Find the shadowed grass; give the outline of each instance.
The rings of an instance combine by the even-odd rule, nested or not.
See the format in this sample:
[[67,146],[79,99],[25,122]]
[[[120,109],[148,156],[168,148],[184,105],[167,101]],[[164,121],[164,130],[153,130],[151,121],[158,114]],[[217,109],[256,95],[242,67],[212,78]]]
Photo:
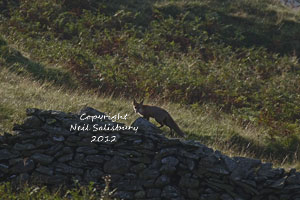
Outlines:
[[15,49],[8,46],[3,43],[4,45],[1,46],[1,52],[0,54],[2,61],[3,66],[8,68],[12,71],[17,73],[18,74],[23,74],[23,73],[27,74],[37,80],[42,81],[48,81],[52,82],[57,85],[63,85],[66,87],[76,87],[76,84],[78,84],[75,79],[71,77],[71,73],[68,72],[64,69],[57,67],[49,67],[49,65],[46,67],[40,63],[36,62],[33,61],[23,56],[20,52]]
[[[86,90],[80,89],[72,90],[56,86],[52,83],[48,82],[40,83],[35,81],[31,78],[17,75],[4,68],[0,69],[0,93],[4,95],[0,99],[0,120],[1,128],[0,132],[10,132],[14,123],[22,123],[25,117],[25,109],[32,107],[43,109],[61,110],[67,112],[76,112],[85,106],[90,106],[106,113],[123,115],[128,114],[127,120],[122,120],[123,123],[129,125],[139,116],[133,112],[131,99],[122,98],[115,98],[107,96],[100,96],[93,90]],[[152,101],[146,99],[145,102],[147,104],[160,106],[168,110],[181,129],[188,134],[189,139],[197,140],[215,149],[221,150],[228,155],[253,157],[273,162],[278,165],[280,165],[289,152],[283,148],[274,148],[276,144],[271,145],[272,143],[268,142],[265,130],[254,127],[250,123],[245,129],[229,115],[224,113],[213,105],[189,106],[164,102]],[[297,161],[290,158],[284,161],[290,164],[285,165],[288,166],[296,165]],[[161,129],[168,134],[170,128],[164,127]],[[156,124],[155,119],[150,121]],[[295,151],[293,155],[297,154]]]
[[[242,156],[256,158],[271,162],[278,166],[287,168],[294,167],[300,169],[299,154],[299,115],[300,111],[299,78],[300,66],[298,61],[300,49],[300,17],[299,13],[281,6],[276,0],[197,0],[189,1],[183,0],[163,1],[138,0],[122,1],[118,0],[106,1],[51,1],[0,1],[0,33],[8,42],[0,37],[0,133],[10,132],[14,123],[22,123],[25,117],[25,109],[31,107],[76,112],[84,106],[90,106],[107,113],[124,115],[129,113],[128,120],[122,122],[129,125],[139,116],[133,113],[131,101],[134,96],[146,96],[145,103],[162,107],[168,110],[179,126],[189,137],[231,156]],[[28,196],[38,199],[44,189],[26,188],[17,194],[11,194],[0,184],[0,196],[7,199],[20,198]],[[45,199],[56,199],[55,195],[45,192]],[[188,105],[165,102],[169,99],[175,102],[182,102]],[[80,190],[68,191],[76,196]],[[162,127],[163,132],[169,133],[168,127]],[[81,190],[81,194],[89,194]]]
[[69,188],[64,188],[64,186],[59,186],[59,188],[52,188],[50,189],[46,186],[30,185],[27,183],[23,183],[18,186],[9,182],[0,183],[0,192],[1,200],[67,200],[71,199],[82,200],[119,200],[112,197],[114,190],[110,192],[109,182],[107,181],[107,177],[104,177],[106,187],[102,188],[95,186],[93,182],[86,186],[82,186],[78,184],[71,189]]

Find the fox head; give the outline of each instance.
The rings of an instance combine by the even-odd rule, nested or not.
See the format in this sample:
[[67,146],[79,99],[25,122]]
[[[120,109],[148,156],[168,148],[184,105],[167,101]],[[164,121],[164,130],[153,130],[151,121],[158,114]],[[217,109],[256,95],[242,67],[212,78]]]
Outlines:
[[133,105],[133,107],[135,111],[135,113],[137,113],[141,112],[141,111],[143,104],[144,99],[139,103],[138,104],[134,98]]

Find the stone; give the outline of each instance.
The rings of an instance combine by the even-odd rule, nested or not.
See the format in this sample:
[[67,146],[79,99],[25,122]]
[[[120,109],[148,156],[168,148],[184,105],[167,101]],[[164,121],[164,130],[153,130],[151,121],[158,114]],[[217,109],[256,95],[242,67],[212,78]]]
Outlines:
[[118,156],[114,156],[111,160],[104,163],[104,167],[103,168],[106,173],[123,174],[128,172],[129,170],[130,165],[131,167],[130,161],[129,161],[122,157]]
[[150,140],[146,140],[148,139],[144,140],[145,141],[141,144],[141,148],[142,148],[146,150],[153,150],[151,151],[155,150],[155,146],[153,142]]
[[46,123],[50,125],[54,124],[58,121],[56,119],[52,118],[48,118],[47,120],[46,118]]
[[104,175],[104,172],[96,168],[92,169],[90,173],[91,175],[92,176],[99,179],[100,178]]
[[26,118],[23,125],[24,127],[33,128],[38,128],[42,125],[42,121],[36,116],[32,115],[34,116],[30,116]]
[[76,150],[76,152],[83,153],[87,155],[93,154],[97,154],[98,152],[99,151],[94,148],[87,146],[84,147],[78,147]]
[[124,176],[125,179],[128,180],[133,180],[137,179],[138,175],[137,175],[133,173],[126,173]]
[[64,136],[54,136],[52,137],[53,141],[62,142],[65,140]]
[[65,147],[62,149],[62,152],[69,154],[74,152],[73,151],[71,147]]
[[215,174],[226,175],[230,174],[230,172],[224,168],[226,167],[220,164],[218,164],[213,167],[207,168],[207,171],[215,173]]
[[36,139],[35,145],[37,149],[42,149],[49,148],[55,144],[51,141],[47,140],[46,141],[42,139],[38,139],[37,141]]
[[35,145],[31,144],[21,144],[17,143],[14,145],[14,149],[19,151],[23,151],[35,149],[36,148]]
[[214,193],[216,194],[203,194],[200,196],[200,200],[214,200],[219,199],[220,195],[221,194]]
[[228,171],[231,172],[237,167],[237,162],[231,158],[227,156],[223,155],[222,157],[221,155],[221,158],[223,161]]
[[194,153],[188,152],[185,150],[181,148],[177,154],[181,155],[181,156],[186,158],[195,160],[199,160],[199,159],[202,155],[203,154],[199,155],[198,153]]
[[207,168],[207,169],[215,166],[216,162],[217,164],[219,160],[215,155],[211,154],[209,156],[202,158],[199,162],[199,166],[204,167],[202,168]]
[[250,158],[240,157],[233,157],[233,159],[237,162],[238,166],[243,167],[245,167],[247,170],[254,167],[258,167],[261,163],[261,161],[257,159]]
[[130,191],[138,191],[143,190],[143,188],[141,184],[142,184],[142,182],[138,180],[123,180],[118,182],[118,186],[117,186],[119,190]]
[[39,183],[42,184],[56,185],[65,184],[63,183],[67,182],[67,176],[59,174],[58,174],[51,176],[46,175],[38,173],[39,172],[35,172],[32,174],[32,178],[33,182]]
[[286,180],[287,183],[290,184],[300,184],[300,176],[295,173],[290,175],[289,175]]
[[144,199],[146,195],[146,193],[143,189],[142,191],[139,191],[134,194],[134,199]]
[[150,167],[148,168],[155,169],[159,169],[162,165],[161,166],[161,161],[159,160],[152,160],[151,164],[147,165]]
[[159,171],[164,174],[170,174],[168,175],[175,173],[176,171],[176,170],[175,166],[167,165],[162,165]]
[[47,134],[45,131],[43,131],[38,130],[33,132],[32,132],[28,134],[28,133],[25,135],[29,137],[27,138],[42,138],[48,135]]
[[26,110],[26,114],[27,116],[31,116],[38,113],[40,110],[36,108],[27,108]]
[[37,162],[43,165],[47,165],[51,163],[53,161],[53,157],[43,154],[39,153],[36,153],[32,155],[31,158],[32,159]]
[[190,189],[190,188],[187,190],[189,199],[199,199],[199,193],[197,189]]
[[230,178],[235,181],[243,179],[246,179],[251,172],[253,171],[252,169],[257,167],[260,166],[261,162],[260,160],[247,158],[239,157],[234,157],[233,159],[237,162],[237,166],[233,172],[231,174]]
[[75,143],[80,141],[81,139],[81,137],[74,135],[72,135],[67,138],[67,142]]
[[178,189],[173,186],[169,185],[167,186],[165,186],[162,191],[161,196],[162,197],[168,199],[176,198],[176,197],[180,196],[180,193]]
[[144,169],[139,175],[140,178],[144,180],[151,179],[155,179],[159,176],[159,172],[156,170],[151,169],[147,168],[148,169]]
[[53,169],[45,166],[40,165],[42,166],[37,167],[35,170],[40,173],[43,174],[47,175],[52,176],[54,172]]
[[270,186],[270,188],[278,189],[282,189],[284,187],[286,178],[285,177],[278,180],[273,182]]
[[257,187],[257,185],[255,181],[251,180],[242,180],[240,181],[255,188]]
[[131,167],[130,170],[130,171],[134,173],[138,173],[145,169],[146,167],[147,166],[143,163],[138,163],[140,164],[137,164]]
[[300,189],[300,185],[288,185],[283,188],[286,190],[299,190]]
[[269,195],[268,198],[268,200],[279,200],[279,198],[277,196],[273,195]]
[[35,168],[35,164],[34,164],[33,160],[29,159],[23,159],[18,161],[17,161],[13,167],[12,166],[11,172],[14,173],[18,174],[19,173],[23,173],[30,172]]
[[76,153],[74,159],[76,161],[82,162],[84,160],[85,156],[83,153]]
[[89,155],[87,156],[86,156],[85,160],[86,162],[99,163],[100,164],[104,162],[104,156],[100,155]]
[[188,158],[186,161],[188,169],[191,171],[193,171],[195,168],[195,162],[191,159]]
[[73,158],[73,153],[65,155],[64,155],[58,158],[58,162],[64,162],[71,161]]
[[60,172],[66,174],[82,175],[83,175],[83,170],[79,168],[72,167],[62,163],[58,163],[54,166],[56,167],[55,171]]
[[10,159],[8,162],[9,166],[15,165],[17,163],[21,161],[23,161],[24,158],[16,158],[14,159]]
[[154,178],[152,179],[148,179],[143,181],[142,184],[145,188],[154,188],[155,186],[155,179]]
[[170,183],[170,178],[169,177],[165,175],[162,175],[158,177],[155,182],[155,186],[160,187],[167,185]]
[[4,144],[6,141],[6,137],[1,135],[0,136],[0,144]]
[[55,145],[50,147],[50,148],[45,151],[45,153],[49,155],[53,155],[57,153],[59,151],[64,147],[63,144],[55,144]]
[[78,136],[82,138],[88,138],[90,140],[93,135],[92,133],[84,131],[82,131],[78,133]]
[[134,121],[131,125],[131,126],[138,127],[138,130],[145,133],[146,134],[161,133],[162,131],[157,127],[153,124],[144,118],[142,117],[140,117]]
[[242,181],[237,181],[237,185],[243,188],[245,192],[246,190],[248,194],[249,193],[253,195],[258,195],[261,191],[259,192],[257,188],[254,188],[253,186],[240,182]]
[[183,187],[184,188],[197,188],[199,185],[199,180],[196,179],[191,177],[189,174],[185,174],[187,175],[181,177],[179,184],[179,186]]
[[[207,185],[216,190],[221,190],[221,191],[223,190],[227,192],[227,193],[231,193],[233,192],[235,187],[226,183],[222,182],[224,181],[218,181],[218,183],[216,179],[213,180],[211,179],[207,181]],[[244,185],[246,185],[245,183]]]
[[220,197],[221,200],[234,200],[230,195],[226,194],[222,194]]
[[134,195],[133,192],[123,191],[116,191],[113,196],[114,197],[115,197],[126,200],[132,200]]
[[42,130],[48,133],[52,136],[58,136],[56,137],[63,136],[68,136],[72,134],[71,132],[62,127],[58,127],[46,124],[45,123],[42,127]]
[[145,195],[149,198],[160,198],[161,193],[161,189],[156,188],[154,189],[148,189],[147,191],[147,195]]
[[171,148],[165,148],[161,149],[159,153],[156,155],[156,159],[160,159],[164,157],[172,155],[176,155],[178,153],[178,149],[173,147]]
[[[144,129],[140,129],[136,132],[127,130],[121,131],[105,131],[101,133],[118,135],[117,143],[91,142],[91,137],[100,133],[84,131],[70,131],[70,124],[81,124],[85,123],[92,126],[91,119],[80,120],[80,115],[58,111],[48,110],[29,109],[28,113],[31,117],[26,121],[26,125],[16,125],[16,132],[12,135],[8,133],[0,137],[0,181],[34,181],[34,177],[42,185],[58,186],[62,184],[68,187],[74,185],[74,181],[80,184],[88,184],[91,180],[97,186],[104,187],[103,177],[110,174],[110,184],[111,190],[116,189],[115,195],[124,199],[133,199],[158,200],[163,199],[182,200],[187,199],[196,200],[244,200],[251,199],[259,200],[268,199],[272,200],[295,199],[300,199],[300,173],[293,169],[287,172],[280,168],[273,168],[271,163],[263,163],[259,160],[240,157],[229,157],[198,142],[191,140],[168,139],[156,131],[156,127],[143,119],[139,119]],[[90,116],[104,114],[92,108],[80,112]],[[103,125],[109,126],[116,125],[125,125],[120,123],[96,119]]]
[[167,165],[176,167],[179,162],[177,158],[176,160],[176,158],[172,156],[170,156],[163,158],[161,161],[161,163]]
[[0,161],[3,160],[8,160],[14,158],[15,158],[19,155],[14,154],[8,150],[7,149],[3,149],[1,150],[0,151]]
[[79,168],[83,168],[88,166],[88,164],[84,162],[80,161],[73,161],[73,160],[67,163],[72,167]]
[[150,157],[146,156],[139,156],[141,157],[137,157],[129,158],[130,161],[132,161],[140,163],[150,164],[152,160],[151,159]]
[[259,176],[263,176],[269,178],[274,178],[274,177],[282,175],[284,172],[284,170],[282,169],[272,169],[272,163],[263,163],[257,173]]
[[4,164],[0,164],[0,172],[7,173],[8,173],[9,169],[9,166]]
[[104,174],[105,173],[100,170],[96,168],[95,168],[91,170],[87,170],[84,175],[84,178],[88,183],[92,181],[92,182],[96,182],[100,180]]

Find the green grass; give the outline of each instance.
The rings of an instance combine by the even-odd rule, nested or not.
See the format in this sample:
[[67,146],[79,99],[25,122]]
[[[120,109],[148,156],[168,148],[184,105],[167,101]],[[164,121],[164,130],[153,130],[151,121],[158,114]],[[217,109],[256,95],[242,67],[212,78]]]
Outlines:
[[67,200],[71,199],[80,200],[118,200],[112,197],[114,191],[110,191],[109,184],[109,179],[105,178],[106,186],[102,190],[97,186],[95,186],[92,182],[87,186],[81,186],[78,184],[73,187],[75,188],[63,188],[63,186],[50,189],[45,186],[29,185],[28,183],[24,183],[19,186],[14,185],[8,182],[0,184],[0,195],[2,200]]
[[[14,123],[20,123],[24,120],[26,108],[33,107],[75,112],[86,105],[108,113],[129,113],[129,119],[123,123],[130,124],[139,116],[133,113],[131,102],[133,98],[146,98],[146,103],[160,106],[166,108],[190,139],[195,139],[228,155],[253,157],[272,162],[277,166],[288,168],[293,167],[300,168],[299,160],[300,126],[300,66],[299,62],[300,48],[300,13],[284,7],[275,0],[260,1],[256,0],[195,0],[191,1],[179,0],[168,1],[132,0],[93,1],[83,4],[79,0],[65,1],[7,1],[0,1],[0,88],[0,132],[10,132]],[[167,128],[162,129],[167,132]]]
[[[290,154],[289,147],[280,146],[280,144],[269,141],[268,136],[265,129],[256,127],[250,123],[245,127],[235,120],[232,116],[221,111],[215,106],[211,104],[199,105],[192,105],[190,106],[146,99],[146,103],[163,107],[168,110],[184,132],[188,134],[189,138],[197,140],[211,147],[222,151],[232,156],[241,156],[254,157],[273,162],[278,165],[282,163],[286,156]],[[76,89],[72,90],[57,86],[53,83],[47,82],[40,83],[31,78],[18,75],[9,71],[3,67],[0,71],[0,91],[3,95],[0,100],[1,112],[0,124],[3,124],[1,132],[11,132],[14,123],[22,123],[25,117],[25,112],[26,108],[33,107],[43,109],[61,110],[67,112],[76,112],[85,106],[91,106],[103,112],[114,114],[120,113],[122,115],[128,114],[128,119],[120,122],[130,125],[139,116],[133,112],[132,104],[132,100],[124,97],[116,98],[109,96],[101,96],[92,90],[88,90]],[[294,166],[298,161],[292,158],[287,161],[289,166]],[[272,149],[273,145],[278,145],[281,149]],[[162,128],[168,134],[169,128]],[[152,123],[157,123],[153,119]],[[293,151],[293,155],[298,153]]]
[[[44,0],[23,2],[11,1],[7,4],[1,3],[4,9],[1,14],[0,37],[0,64],[4,66],[1,85],[4,95],[0,105],[2,130],[9,131],[13,123],[20,123],[24,116],[21,111],[29,107],[74,111],[86,104],[107,112],[132,112],[129,101],[134,97],[145,97],[153,104],[172,102],[183,109],[178,113],[172,113],[192,137],[220,149],[241,154],[250,154],[255,157],[270,159],[278,163],[284,160],[290,163],[297,161],[300,127],[299,123],[300,103],[299,87],[300,75],[298,58],[300,45],[295,36],[299,34],[299,15],[271,0],[265,1],[220,1],[216,0],[196,1],[130,1],[122,2],[115,0],[108,3],[92,1],[79,8],[80,1],[57,3]],[[217,120],[206,115],[211,112],[223,116]],[[105,100],[96,99],[100,93]],[[108,100],[103,96],[112,96]],[[192,112],[188,117],[183,115]],[[168,110],[176,110],[171,106]],[[10,74],[12,78],[3,74]]]
[[[271,149],[287,152],[298,152],[298,148],[292,141],[299,141],[300,129],[299,119],[300,115],[300,91],[298,86],[300,82],[300,65],[298,61],[300,49],[300,42],[297,38],[300,32],[300,15],[271,0],[263,1],[222,1],[216,0],[196,1],[139,1],[133,0],[124,2],[117,0],[106,2],[91,1],[84,5],[79,1],[53,2],[44,0],[42,1],[11,1],[7,4],[2,3],[4,10],[1,15],[0,33],[3,37],[0,42],[1,48],[0,64],[19,75],[26,75],[37,81],[50,82],[60,87],[72,89],[79,87],[83,90],[89,89],[116,97],[120,96],[128,98],[143,97],[188,105],[213,105],[232,116],[245,128],[249,123],[264,128]],[[5,116],[0,116],[6,121]]]

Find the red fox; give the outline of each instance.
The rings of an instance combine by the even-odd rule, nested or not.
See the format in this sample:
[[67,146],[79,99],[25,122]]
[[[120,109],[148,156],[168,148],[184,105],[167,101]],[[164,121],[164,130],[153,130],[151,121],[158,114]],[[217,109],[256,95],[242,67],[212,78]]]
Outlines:
[[175,122],[167,111],[159,107],[146,105],[143,105],[143,100],[139,103],[138,104],[134,98],[133,105],[133,107],[136,113],[138,113],[142,116],[149,121],[150,116],[151,117],[155,119],[161,126],[157,128],[159,128],[163,127],[165,125],[169,127],[170,129],[171,134],[173,134],[173,130],[174,128],[175,132],[179,134],[180,136],[185,137],[185,134],[183,133]]

